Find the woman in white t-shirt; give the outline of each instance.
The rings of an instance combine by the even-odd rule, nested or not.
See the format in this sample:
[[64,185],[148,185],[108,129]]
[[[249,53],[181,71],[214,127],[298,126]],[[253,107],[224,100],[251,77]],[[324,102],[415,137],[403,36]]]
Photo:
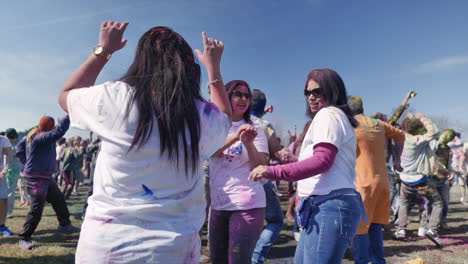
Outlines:
[[114,52],[124,47],[126,42],[122,37],[128,23],[108,21],[102,24],[99,42],[93,53],[65,84],[60,95],[59,102],[62,108],[68,112],[73,126],[92,131],[100,137],[102,143],[95,170],[93,194],[90,198],[76,253],[76,263],[198,263],[201,242],[198,233],[204,221],[205,202],[200,160],[208,159],[223,143],[229,128],[231,111],[220,73],[220,62],[224,43],[206,37],[203,33],[204,53],[197,50],[198,58],[207,66],[212,103],[205,102],[200,93],[200,66],[196,63],[191,47],[179,34],[166,27],[153,27],[139,39],[134,60],[127,73],[118,81],[93,86],[97,77]]
[[360,216],[366,216],[360,195],[355,189],[356,139],[354,128],[358,125],[347,105],[347,95],[344,83],[339,75],[331,69],[319,69],[311,71],[308,75],[304,92],[307,103],[307,113],[311,117],[312,122],[305,136],[302,144],[298,162],[284,165],[272,166],[261,166],[254,169],[248,177],[255,181],[265,178],[276,180],[298,181],[297,193],[302,198],[297,209],[298,215],[298,221],[302,229],[299,243],[296,249],[295,264],[308,263],[341,263],[346,249],[349,245],[359,225]]
[[248,180],[248,175],[252,169],[259,165],[266,165],[268,160],[268,147],[265,132],[250,120],[250,107],[251,91],[247,82],[239,80],[234,80],[226,84],[226,88],[233,112],[232,118],[233,122],[228,134],[225,145],[217,151],[215,155],[210,159],[210,178],[211,210],[209,219],[209,240],[211,259],[212,263],[220,263],[241,264],[250,263],[255,246],[263,227],[266,202],[262,183]]

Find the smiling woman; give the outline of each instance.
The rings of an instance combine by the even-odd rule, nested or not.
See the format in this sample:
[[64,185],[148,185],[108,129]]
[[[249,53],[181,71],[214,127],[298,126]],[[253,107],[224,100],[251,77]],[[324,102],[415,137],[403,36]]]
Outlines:
[[248,181],[248,175],[253,167],[267,164],[268,146],[266,136],[262,129],[257,134],[258,124],[253,122],[250,117],[251,107],[251,91],[248,83],[241,80],[235,80],[227,83],[226,88],[233,114],[233,121],[225,144],[210,160],[210,172],[211,212],[209,226],[209,243],[212,263],[250,263],[255,246],[263,227],[265,208],[265,193],[261,182]]
[[265,178],[276,180],[298,181],[297,191],[301,200],[297,210],[298,223],[302,228],[299,244],[296,249],[295,263],[341,263],[345,251],[358,228],[360,216],[365,214],[360,195],[355,189],[356,137],[353,129],[356,125],[356,121],[352,116],[348,106],[346,89],[340,76],[334,71],[330,69],[319,69],[310,72],[307,77],[304,93],[307,104],[307,112],[312,120],[302,144],[298,162],[285,165],[271,166],[259,166],[250,173],[249,178],[256,181]]

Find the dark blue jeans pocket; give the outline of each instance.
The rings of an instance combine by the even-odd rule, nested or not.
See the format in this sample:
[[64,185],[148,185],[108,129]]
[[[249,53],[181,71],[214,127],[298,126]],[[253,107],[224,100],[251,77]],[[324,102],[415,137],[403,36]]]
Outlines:
[[300,228],[305,228],[308,224],[309,220],[312,210],[312,206],[310,205],[310,201],[306,198],[302,198],[300,201],[296,211],[297,211],[297,222]]

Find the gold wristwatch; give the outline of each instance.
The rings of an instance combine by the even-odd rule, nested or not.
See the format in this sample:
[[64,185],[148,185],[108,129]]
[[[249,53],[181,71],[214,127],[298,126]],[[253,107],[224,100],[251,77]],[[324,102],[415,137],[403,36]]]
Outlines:
[[111,59],[112,53],[108,52],[103,46],[99,45],[97,45],[93,50],[94,55],[103,57],[107,60]]

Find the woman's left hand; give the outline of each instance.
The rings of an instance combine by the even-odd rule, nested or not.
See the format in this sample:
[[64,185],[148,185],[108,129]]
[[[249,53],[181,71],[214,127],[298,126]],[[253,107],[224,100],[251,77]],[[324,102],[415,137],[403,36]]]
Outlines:
[[260,165],[262,166],[258,166],[250,172],[249,176],[249,180],[257,181],[264,178],[267,178],[268,172],[267,174],[267,170],[268,166]]

